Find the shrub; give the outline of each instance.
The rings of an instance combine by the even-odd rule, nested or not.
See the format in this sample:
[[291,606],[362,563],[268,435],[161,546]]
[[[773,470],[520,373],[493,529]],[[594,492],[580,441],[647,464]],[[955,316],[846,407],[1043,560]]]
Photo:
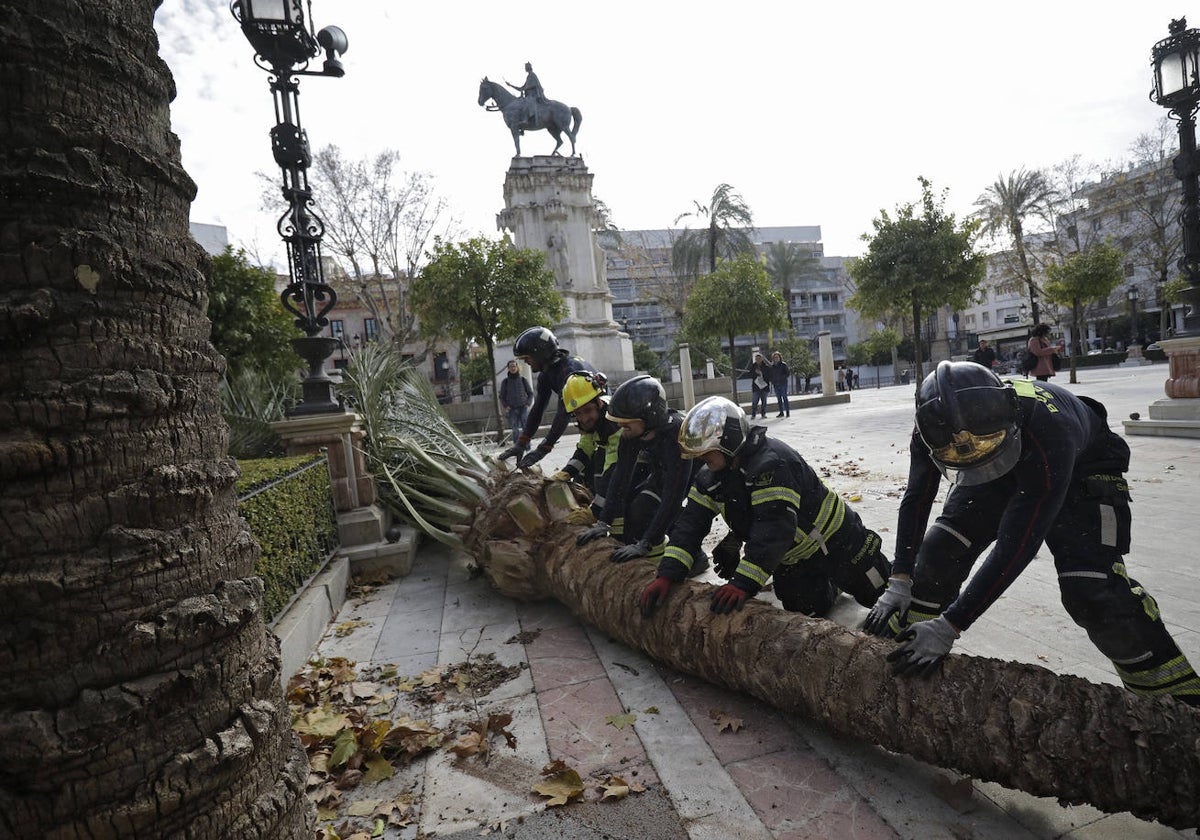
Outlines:
[[326,456],[305,455],[287,458],[253,460],[240,462],[242,474],[237,484],[240,513],[247,522],[261,549],[255,572],[265,581],[264,612],[269,622],[277,616],[309,577],[319,569],[339,543],[332,498],[332,491]]

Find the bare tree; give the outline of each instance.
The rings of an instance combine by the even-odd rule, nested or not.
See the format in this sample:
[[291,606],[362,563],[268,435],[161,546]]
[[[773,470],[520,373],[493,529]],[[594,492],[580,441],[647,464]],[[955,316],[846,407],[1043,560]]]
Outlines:
[[426,247],[437,232],[449,237],[456,223],[449,215],[447,202],[436,194],[430,173],[401,170],[399,152],[387,149],[371,158],[349,160],[336,145],[322,148],[314,157],[313,189],[318,211],[326,223],[325,248],[350,266],[349,283],[357,300],[372,313],[384,338],[402,345],[414,337],[415,329],[407,301],[407,287],[422,262]]

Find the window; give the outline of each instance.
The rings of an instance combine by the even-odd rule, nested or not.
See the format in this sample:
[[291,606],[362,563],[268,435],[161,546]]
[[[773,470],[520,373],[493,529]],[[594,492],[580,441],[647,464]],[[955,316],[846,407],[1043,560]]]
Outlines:
[[1127,209],[1123,209],[1119,211],[1119,221],[1122,223],[1128,223],[1130,220],[1130,211]]
[[448,355],[444,352],[439,352],[434,357],[433,363],[434,373],[433,377],[436,382],[446,382],[450,379]]
[[378,335],[378,328],[376,319],[372,318],[366,318],[364,321],[364,332],[366,341],[373,341],[377,339]]
[[982,325],[985,327],[990,326],[990,312],[986,311],[982,313]]
[[1126,263],[1124,266],[1124,277],[1130,277],[1134,276],[1136,270],[1133,263]]
[[331,336],[339,340],[340,341],[344,339],[344,321],[339,319],[330,320],[330,326]]
[[1102,230],[1102,217],[1097,217],[1091,220],[1091,225],[1093,232],[1098,232]]

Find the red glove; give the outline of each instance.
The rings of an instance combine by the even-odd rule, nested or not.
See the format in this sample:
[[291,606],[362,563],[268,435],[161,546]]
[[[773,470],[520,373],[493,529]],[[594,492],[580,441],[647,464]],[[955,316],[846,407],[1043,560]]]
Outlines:
[[653,613],[665,600],[673,583],[667,578],[659,576],[642,591],[639,601],[640,612],[643,618],[649,618]]
[[711,604],[711,611],[718,614],[723,614],[742,609],[745,602],[751,594],[733,584],[727,583],[718,588],[713,596]]

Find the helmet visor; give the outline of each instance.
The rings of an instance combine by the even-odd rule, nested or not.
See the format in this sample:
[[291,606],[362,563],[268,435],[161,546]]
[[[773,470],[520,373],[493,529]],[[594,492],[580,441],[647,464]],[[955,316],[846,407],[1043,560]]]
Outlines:
[[1020,431],[1015,425],[1009,428],[988,434],[976,435],[966,431],[956,432],[949,444],[935,448],[931,447],[931,456],[943,475],[957,486],[973,486],[986,483],[1005,475],[1016,465],[1021,453]]

